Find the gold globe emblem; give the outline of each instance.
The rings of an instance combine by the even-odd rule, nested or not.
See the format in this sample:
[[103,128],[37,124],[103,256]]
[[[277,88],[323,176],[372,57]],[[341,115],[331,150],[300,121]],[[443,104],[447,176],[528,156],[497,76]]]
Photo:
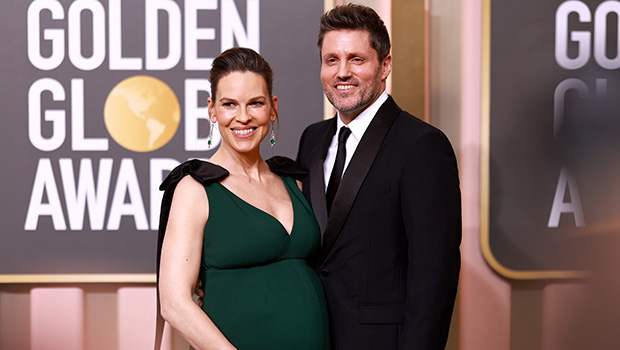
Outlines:
[[160,80],[149,76],[133,76],[122,81],[113,88],[107,97],[104,108],[104,119],[106,128],[113,139],[121,146],[126,149],[137,152],[149,152],[160,148],[169,142],[177,131],[180,121],[180,107],[177,97],[169,86]]

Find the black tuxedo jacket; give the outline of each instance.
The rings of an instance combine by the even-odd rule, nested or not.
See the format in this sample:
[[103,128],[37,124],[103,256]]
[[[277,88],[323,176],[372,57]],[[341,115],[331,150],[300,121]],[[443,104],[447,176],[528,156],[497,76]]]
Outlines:
[[303,190],[315,213],[323,236],[322,253],[317,264],[317,270],[323,283],[330,313],[332,350],[445,349],[455,299],[460,268],[461,208],[458,174],[454,152],[446,136],[439,130],[403,111],[390,96],[381,107],[362,138],[344,174],[329,217],[326,208],[323,163],[331,140],[336,131],[336,118],[310,125],[302,134],[297,161],[310,172],[303,182]]

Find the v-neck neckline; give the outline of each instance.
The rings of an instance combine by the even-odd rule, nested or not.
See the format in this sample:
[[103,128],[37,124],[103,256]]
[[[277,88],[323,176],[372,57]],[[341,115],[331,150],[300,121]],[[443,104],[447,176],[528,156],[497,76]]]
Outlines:
[[262,209],[248,202],[235,193],[220,182],[218,181],[215,182],[223,188],[229,193],[240,201],[244,203],[248,206],[266,215],[276,221],[285,233],[290,237],[294,231],[296,222],[295,218],[296,214],[295,205],[293,201],[293,195],[292,195],[288,185],[283,176],[279,175],[280,178],[286,189],[293,212],[293,223],[291,227],[291,231],[289,232],[279,219]]

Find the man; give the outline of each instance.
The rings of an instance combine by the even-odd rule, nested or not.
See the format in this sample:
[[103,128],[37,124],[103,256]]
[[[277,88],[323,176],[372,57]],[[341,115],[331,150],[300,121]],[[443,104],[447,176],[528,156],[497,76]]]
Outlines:
[[[401,110],[385,91],[387,78],[391,71],[391,61],[389,36],[383,22],[373,10],[365,6],[351,4],[337,7],[322,16],[318,44],[321,60],[321,79],[325,95],[338,111],[335,118],[311,125],[304,132],[300,142],[298,160],[310,172],[303,182],[303,190],[314,210],[322,232],[322,251],[317,268],[325,290],[330,314],[332,350],[444,349],[446,343],[457,287],[460,265],[461,215],[459,182],[455,157],[452,147],[442,132]],[[343,126],[352,132],[339,131]]]

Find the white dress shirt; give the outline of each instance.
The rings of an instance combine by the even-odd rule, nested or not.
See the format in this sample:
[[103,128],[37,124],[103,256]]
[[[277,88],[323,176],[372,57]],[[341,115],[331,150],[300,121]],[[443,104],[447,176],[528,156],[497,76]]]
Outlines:
[[[378,110],[387,99],[388,95],[386,91],[384,91],[375,102],[367,108],[346,126],[352,131],[346,142],[346,155],[343,175],[358,145],[369,125],[375,116]],[[330,175],[334,166],[338,145],[338,134],[341,127],[345,125],[338,112],[337,117],[337,123],[336,132],[331,141],[324,163],[324,169],[325,191],[329,182]]]

